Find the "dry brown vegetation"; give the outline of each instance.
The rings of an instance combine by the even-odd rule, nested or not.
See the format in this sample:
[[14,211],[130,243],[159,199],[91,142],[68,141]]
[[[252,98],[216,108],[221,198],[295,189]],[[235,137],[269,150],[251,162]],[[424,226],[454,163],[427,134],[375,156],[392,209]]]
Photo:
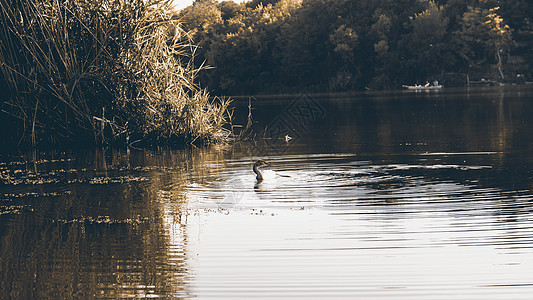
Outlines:
[[0,50],[0,72],[10,91],[10,96],[2,105],[3,112],[16,118],[18,128],[23,140],[32,144],[76,141],[111,142],[141,141],[145,143],[206,143],[223,139],[228,136],[222,126],[226,123],[228,100],[216,98],[212,99],[206,91],[197,85],[196,77],[201,68],[195,67],[193,63],[195,48],[185,31],[181,28],[179,20],[172,17],[168,0],[43,0],[0,0],[0,35],[2,42]]

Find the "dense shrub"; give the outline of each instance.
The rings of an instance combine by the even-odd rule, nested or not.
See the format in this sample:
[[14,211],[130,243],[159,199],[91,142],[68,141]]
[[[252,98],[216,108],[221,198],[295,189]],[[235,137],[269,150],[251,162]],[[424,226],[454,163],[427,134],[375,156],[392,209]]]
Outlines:
[[2,110],[18,120],[18,128],[22,137],[34,144],[43,141],[48,142],[83,141],[107,142],[140,140],[160,143],[175,142],[184,143],[212,141],[221,137],[228,102],[220,99],[210,100],[208,94],[195,83],[199,69],[194,67],[193,61],[195,48],[177,19],[171,17],[168,0],[0,0],[0,36],[2,43],[0,50],[1,72],[9,91],[9,97],[3,104]]

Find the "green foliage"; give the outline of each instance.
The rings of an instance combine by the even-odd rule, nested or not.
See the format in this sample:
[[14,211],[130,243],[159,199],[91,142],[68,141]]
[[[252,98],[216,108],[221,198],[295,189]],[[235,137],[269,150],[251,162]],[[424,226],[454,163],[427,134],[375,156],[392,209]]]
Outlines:
[[219,3],[209,0],[197,0],[194,4],[179,13],[190,30],[201,48],[198,53],[213,68],[201,79],[218,93],[271,93],[307,90],[314,91],[335,90],[399,88],[402,84],[445,79],[447,73],[460,73],[490,77],[489,67],[497,65],[501,78],[504,70],[516,72],[517,64],[509,65],[510,57],[515,53],[525,58],[532,56],[523,45],[521,54],[517,43],[533,46],[532,4],[525,0],[406,0],[402,1],[386,0],[367,1],[363,0],[306,0],[250,1],[241,5],[226,1]]
[[466,12],[463,14],[461,30],[457,32],[460,47],[458,52],[471,66],[478,67],[481,65],[489,63],[497,63],[501,79],[505,78],[501,69],[503,62],[502,55],[509,53],[513,44],[512,31],[510,27],[503,23],[503,18],[497,14],[499,7],[487,8],[469,6]]
[[405,35],[401,43],[405,45],[405,52],[408,53],[407,65],[409,66],[409,77],[414,78],[420,82],[432,79],[433,76],[443,73],[447,66],[447,64],[453,56],[448,48],[449,35],[447,33],[448,20],[444,15],[442,6],[440,7],[433,1],[429,1],[425,10],[411,17],[410,22],[412,28],[412,32]]
[[78,0],[74,1],[58,0],[33,1],[29,0],[0,0],[0,35],[3,42],[0,49],[0,70],[10,91],[10,99],[3,104],[3,110],[20,121],[23,138],[30,138],[33,145],[42,140],[49,142],[83,141],[110,142],[131,138],[163,142],[178,142],[209,141],[217,138],[224,121],[226,101],[210,102],[208,94],[197,86],[195,82],[198,71],[193,62],[194,47],[178,21],[171,17],[168,1],[158,0]]
[[[202,0],[196,2],[191,6],[179,12],[179,17],[184,23],[187,29],[193,31],[193,38],[201,46],[197,54],[208,62],[208,66],[215,66],[202,79],[209,86],[222,93],[238,93],[257,92],[270,86],[265,86],[265,82],[273,82],[275,78],[272,69],[275,58],[275,37],[279,36],[280,26],[283,22],[298,5],[290,0],[275,1],[275,5],[269,4],[263,5],[266,1],[253,6],[236,4],[228,1],[218,2]],[[205,20],[198,17],[206,14],[215,15],[214,11],[219,11],[220,18],[210,22],[204,22]],[[202,30],[197,30],[199,22],[205,26]]]

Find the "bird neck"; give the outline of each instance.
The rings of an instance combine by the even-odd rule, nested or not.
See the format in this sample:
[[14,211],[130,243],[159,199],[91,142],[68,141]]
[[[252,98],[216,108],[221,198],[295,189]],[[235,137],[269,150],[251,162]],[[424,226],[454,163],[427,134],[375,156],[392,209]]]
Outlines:
[[263,179],[263,177],[258,167],[254,165],[253,168],[254,173],[256,174],[256,178],[258,181],[262,181]]

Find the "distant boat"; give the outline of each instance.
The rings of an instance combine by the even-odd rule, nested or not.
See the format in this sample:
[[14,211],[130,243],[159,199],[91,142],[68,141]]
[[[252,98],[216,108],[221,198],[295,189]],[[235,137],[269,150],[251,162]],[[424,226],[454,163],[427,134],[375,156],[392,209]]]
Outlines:
[[437,90],[443,88],[443,85],[416,85],[412,86],[408,85],[402,85],[402,87],[407,89],[410,90]]

